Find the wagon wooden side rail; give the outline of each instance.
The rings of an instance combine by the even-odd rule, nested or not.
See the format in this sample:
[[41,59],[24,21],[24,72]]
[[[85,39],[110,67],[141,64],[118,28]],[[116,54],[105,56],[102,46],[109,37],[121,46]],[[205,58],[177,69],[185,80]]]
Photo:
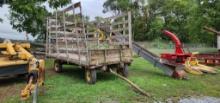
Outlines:
[[[88,32],[87,24],[85,24],[85,20],[82,14],[81,2],[72,5],[63,10],[54,12],[53,16],[47,18],[47,28],[46,51],[46,55],[47,57],[55,59],[54,68],[55,72],[61,72],[63,68],[62,67],[63,64],[71,64],[78,65],[84,69],[85,69],[85,78],[88,83],[93,84],[96,82],[96,71],[98,70],[105,71],[109,71],[109,69],[115,69],[121,74],[126,77],[128,76],[128,66],[132,61],[132,57],[131,44],[129,44],[131,37],[131,27],[128,26],[131,25],[131,20],[129,19],[131,15],[130,13],[127,13],[125,20],[123,20],[124,24],[128,25],[123,27],[122,31],[124,30],[128,30],[128,32],[124,32],[122,38],[130,38],[128,39],[124,39],[126,43],[123,44],[118,41],[110,42],[114,37],[109,36],[104,40],[100,40],[100,32],[96,31]],[[122,21],[114,21],[111,23],[117,24],[121,24]],[[79,11],[75,10],[79,8]]]

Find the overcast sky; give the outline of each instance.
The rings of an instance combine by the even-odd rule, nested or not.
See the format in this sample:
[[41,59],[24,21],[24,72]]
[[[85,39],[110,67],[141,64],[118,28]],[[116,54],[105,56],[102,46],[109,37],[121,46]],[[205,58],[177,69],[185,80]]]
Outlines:
[[[4,5],[3,7],[0,7],[0,18],[4,19],[3,20],[3,23],[0,23],[0,38],[15,39],[21,39],[25,40],[26,39],[24,34],[26,33],[20,33],[15,30],[13,30],[8,19],[9,15],[9,10],[8,5]],[[94,17],[99,16],[106,17],[111,15],[110,13],[104,14],[102,13],[103,7],[102,8],[103,4],[103,3],[107,0],[72,0],[72,2],[76,2],[81,1],[83,12],[84,15],[90,16],[90,19],[94,19]],[[50,9],[47,5],[47,9],[50,11],[54,11],[51,9]],[[29,37],[29,38],[33,40],[33,37]]]

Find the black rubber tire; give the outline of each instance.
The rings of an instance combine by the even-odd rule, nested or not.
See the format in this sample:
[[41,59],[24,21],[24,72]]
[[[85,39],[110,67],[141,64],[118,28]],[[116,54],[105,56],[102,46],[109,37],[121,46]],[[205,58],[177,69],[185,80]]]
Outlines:
[[128,64],[125,64],[123,70],[122,74],[124,77],[128,77],[129,74],[128,69]]
[[58,73],[62,72],[62,68],[63,70],[61,62],[59,60],[55,60],[54,65],[54,71]]
[[128,69],[128,64],[124,64],[123,67],[119,66],[119,70],[118,68],[117,73],[127,78],[129,74]]
[[123,66],[119,66],[117,70],[117,73],[121,75],[122,75],[122,76],[127,78],[129,73],[128,70],[128,64],[124,64]]
[[97,74],[95,69],[89,70],[91,69],[86,69],[85,72],[85,78],[87,83],[90,84],[95,84],[96,82],[97,77],[96,76]]

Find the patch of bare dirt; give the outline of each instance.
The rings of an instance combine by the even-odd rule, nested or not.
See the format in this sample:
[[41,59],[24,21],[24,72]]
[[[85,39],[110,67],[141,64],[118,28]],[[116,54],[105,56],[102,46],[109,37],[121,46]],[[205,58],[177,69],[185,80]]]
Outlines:
[[[0,77],[0,103],[2,103],[7,99],[11,97],[17,97],[15,96],[19,97],[20,95],[21,90],[23,89],[26,84],[26,78],[23,74],[23,76],[18,76],[4,77]],[[55,75],[57,75],[57,74],[54,70],[50,68],[51,69],[46,69],[46,73],[48,77]]]
[[4,103],[2,102],[11,97],[18,96],[20,95],[20,91],[24,88],[26,81],[24,77],[3,77],[5,78],[0,78],[0,103]]

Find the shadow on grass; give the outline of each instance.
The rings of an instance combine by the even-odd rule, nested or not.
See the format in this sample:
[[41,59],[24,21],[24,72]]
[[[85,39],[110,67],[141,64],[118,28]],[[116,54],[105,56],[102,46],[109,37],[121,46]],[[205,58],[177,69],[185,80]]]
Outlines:
[[142,75],[147,76],[145,75],[150,76],[166,77],[170,77],[164,73],[163,70],[156,68],[153,69],[157,69],[159,70],[154,70],[146,68],[144,69],[133,69],[129,70],[131,75],[134,76],[144,76]]
[[[147,75],[156,75],[160,77],[169,77],[169,76],[165,74],[163,70],[161,70],[161,72],[154,70],[156,71],[149,70],[145,71],[147,72]],[[156,67],[155,69],[157,69]]]
[[[80,68],[81,67],[75,66],[71,66],[65,67],[64,65],[63,70],[61,73],[58,74],[65,76],[67,76],[73,78],[77,80],[80,80],[85,81],[85,70]],[[116,77],[112,74],[109,72],[105,72],[98,70],[97,71],[97,81],[103,81],[114,80]]]

